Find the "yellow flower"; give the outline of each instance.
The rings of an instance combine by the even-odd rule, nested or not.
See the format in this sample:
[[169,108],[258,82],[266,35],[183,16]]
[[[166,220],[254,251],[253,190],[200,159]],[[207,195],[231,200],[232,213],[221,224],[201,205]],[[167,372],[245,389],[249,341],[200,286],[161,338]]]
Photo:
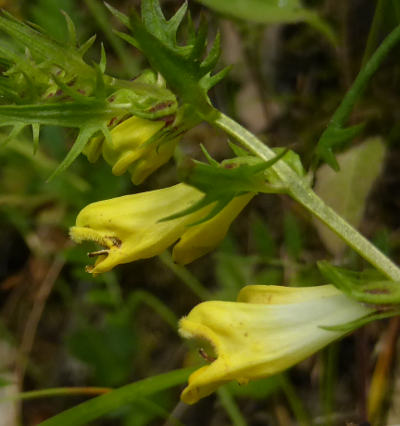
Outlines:
[[108,164],[112,165],[112,173],[118,176],[123,174],[128,171],[134,184],[140,184],[152,173],[168,161],[173,154],[179,138],[167,140],[158,140],[148,143],[149,140],[166,126],[165,122],[161,120],[149,120],[133,116],[125,120],[116,126],[111,130],[111,140],[104,139],[103,137],[94,137],[83,150],[90,162],[95,162],[101,153]]
[[178,184],[168,188],[125,196],[93,203],[85,207],[79,214],[76,220],[76,226],[71,228],[70,233],[72,239],[77,243],[87,240],[96,242],[105,248],[89,255],[98,256],[95,265],[86,269],[91,273],[100,273],[108,271],[116,265],[154,256],[160,254],[169,246],[181,238],[180,242],[174,247],[173,258],[177,263],[185,264],[190,262],[212,250],[224,237],[231,223],[255,194],[247,194],[236,197],[221,211],[208,221],[193,226],[189,226],[208,214],[214,205],[206,206],[200,210],[182,217],[165,221],[160,221],[166,217],[171,216],[191,206],[202,198],[205,194],[186,184]]
[[368,308],[349,298],[331,285],[298,288],[278,286],[251,285],[243,288],[239,294],[237,302],[210,301],[199,304],[189,314],[180,320],[180,334],[188,338],[204,338],[213,345],[217,358],[212,363],[197,370],[190,376],[188,385],[180,396],[185,403],[192,404],[216,390],[222,384],[234,380],[244,384],[250,380],[269,376],[282,371],[299,362],[343,335],[343,332],[326,330],[320,327],[336,325],[352,321],[371,313],[372,309]]

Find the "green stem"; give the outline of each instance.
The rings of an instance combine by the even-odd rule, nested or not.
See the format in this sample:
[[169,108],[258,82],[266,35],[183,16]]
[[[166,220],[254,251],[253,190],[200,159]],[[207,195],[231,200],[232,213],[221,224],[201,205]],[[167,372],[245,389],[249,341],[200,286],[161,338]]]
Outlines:
[[[270,167],[278,176],[289,194],[323,222],[334,232],[340,237],[361,256],[374,266],[390,279],[394,281],[400,281],[400,269],[387,257],[339,215],[322,201],[313,191],[305,181],[298,176],[284,161],[280,160]],[[270,160],[276,155],[273,150],[264,144],[255,136],[250,132],[232,119],[219,112],[215,117],[211,124],[215,125],[237,140],[250,151],[266,161]]]
[[291,382],[285,373],[278,375],[281,388],[297,420],[299,425],[304,426],[308,426],[312,425],[311,419],[308,413],[301,400],[297,394],[295,389]]
[[341,103],[335,112],[327,128],[319,140],[323,138],[324,134],[336,127],[343,127],[349,116],[355,104],[363,93],[369,81],[378,69],[390,51],[400,40],[400,24],[387,36],[366,64],[360,71],[351,87],[343,98]]
[[385,5],[386,6],[390,4],[391,0],[378,0],[377,3],[373,19],[369,33],[362,61],[362,68],[370,57],[376,45],[379,36],[379,32],[381,28],[384,16]]
[[323,354],[323,367],[324,365],[320,389],[321,388],[322,403],[325,419],[325,426],[332,426],[333,424],[334,403],[336,378],[337,376],[337,366],[339,343],[334,343],[327,347]]
[[95,396],[105,394],[112,391],[112,388],[100,387],[64,387],[60,388],[51,388],[34,391],[21,392],[14,395],[11,395],[4,398],[0,399],[0,403],[1,402],[16,400],[21,400],[41,398],[60,396],[79,395]]
[[204,301],[212,299],[212,294],[203,286],[201,282],[184,267],[176,264],[173,261],[171,256],[167,251],[158,256],[159,258],[165,266],[166,266],[189,288],[198,296],[200,300]]
[[129,299],[129,305],[133,312],[134,312],[137,306],[143,303],[153,309],[165,322],[170,325],[173,330],[176,331],[178,319],[172,310],[165,304],[159,299],[151,293],[144,290],[135,290],[131,295]]
[[247,422],[242,415],[232,395],[227,388],[223,386],[218,389],[217,394],[220,402],[223,406],[225,410],[228,414],[232,422],[233,426],[247,426]]

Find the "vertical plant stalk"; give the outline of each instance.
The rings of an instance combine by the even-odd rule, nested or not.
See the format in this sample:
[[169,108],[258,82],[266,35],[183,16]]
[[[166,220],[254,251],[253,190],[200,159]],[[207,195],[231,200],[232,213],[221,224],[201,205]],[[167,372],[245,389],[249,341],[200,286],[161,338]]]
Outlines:
[[[324,223],[341,238],[361,256],[369,262],[390,279],[394,281],[400,281],[400,269],[387,257],[381,252],[369,241],[331,208],[325,204],[323,200],[309,187],[308,183],[301,179],[284,161],[280,160],[270,167],[279,177],[288,194],[301,204]],[[264,144],[253,134],[236,122],[219,111],[210,123],[221,129],[241,143],[246,148],[251,152],[266,161],[270,160],[275,157],[274,151]],[[400,36],[400,26],[397,30],[399,38]]]
[[345,95],[342,101],[332,117],[328,126],[321,138],[322,138],[324,134],[333,128],[343,127],[347,120],[355,104],[362,95],[369,81],[378,69],[388,54],[392,49],[400,40],[400,24],[388,35],[374,53],[370,59],[360,71],[353,83],[351,87]]
[[321,389],[321,399],[325,420],[325,426],[333,426],[334,422],[333,418],[335,398],[335,388],[337,376],[337,368],[339,344],[340,343],[336,342],[326,348],[322,354],[323,370],[320,389]]
[[247,426],[247,423],[240,411],[232,395],[226,387],[222,387],[218,389],[217,394],[220,402],[223,406],[230,418],[232,422],[233,426]]
[[369,33],[362,61],[362,66],[364,66],[369,58],[370,58],[374,48],[375,48],[378,39],[382,24],[384,16],[385,7],[389,7],[392,0],[378,0],[376,5],[373,19]]
[[290,406],[297,421],[300,426],[309,426],[313,424],[312,420],[309,414],[304,406],[295,389],[291,382],[285,373],[283,373],[278,376],[281,388]]
[[164,265],[168,268],[201,300],[203,301],[212,299],[212,293],[206,288],[203,285],[188,269],[173,262],[172,258],[168,251],[166,251],[160,255],[159,254],[159,258]]

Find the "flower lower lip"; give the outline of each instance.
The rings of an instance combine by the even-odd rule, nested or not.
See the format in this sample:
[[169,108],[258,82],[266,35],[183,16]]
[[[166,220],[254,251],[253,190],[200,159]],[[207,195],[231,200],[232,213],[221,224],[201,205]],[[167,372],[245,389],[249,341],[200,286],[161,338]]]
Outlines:
[[104,248],[99,250],[87,253],[88,257],[91,258],[99,256],[103,256],[107,257],[109,255],[109,251],[111,247],[115,247],[119,248],[122,244],[122,242],[119,238],[111,236],[109,237],[104,237],[102,241],[98,242],[101,246],[102,244]]
[[108,256],[109,252],[109,250],[103,249],[104,250],[93,251],[95,252],[90,252],[87,254],[90,258],[102,255]]

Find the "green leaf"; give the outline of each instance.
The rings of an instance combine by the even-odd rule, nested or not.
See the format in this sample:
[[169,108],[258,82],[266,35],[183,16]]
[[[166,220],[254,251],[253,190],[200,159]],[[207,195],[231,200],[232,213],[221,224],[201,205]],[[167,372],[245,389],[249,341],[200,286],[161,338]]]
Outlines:
[[[39,0],[30,5],[30,13],[33,18],[33,20],[59,41],[66,41],[69,34],[69,39],[70,43],[74,38],[76,42],[76,37],[74,25],[70,16],[76,19],[80,16],[79,15],[74,2],[70,0],[58,0],[55,2],[52,0]],[[80,24],[84,24],[81,21]]]
[[114,33],[109,21],[109,13],[105,6],[101,0],[83,0],[89,10],[98,27],[107,39],[119,59],[119,62],[123,64],[127,76],[137,75],[140,71],[140,67],[139,58],[131,55],[123,41]]
[[[351,149],[337,157],[340,168],[340,172],[335,172],[328,165],[324,165],[316,172],[316,179],[315,192],[331,207],[346,220],[356,228],[360,225],[363,215],[367,198],[372,188],[374,183],[380,174],[383,166],[383,160],[386,150],[384,142],[381,138],[376,137],[367,140],[362,144]],[[322,240],[327,249],[335,256],[340,256],[346,247],[345,243],[323,224],[315,218],[315,225]]]
[[[73,47],[51,39],[51,38],[35,29],[19,21],[9,14],[3,13],[3,16],[0,16],[0,29],[9,35],[13,40],[17,42],[25,48],[27,48],[34,59],[40,62],[48,63],[57,65],[64,69],[68,69],[77,74],[84,74],[89,75],[93,73],[92,68],[84,62],[78,50]],[[60,13],[60,18],[64,19]]]
[[331,43],[337,45],[337,38],[329,24],[320,18],[314,11],[304,8],[299,0],[286,0],[284,1],[278,0],[197,0],[202,4],[216,11],[229,16],[259,23],[287,23],[306,22],[322,33]]
[[39,426],[80,426],[88,423],[135,401],[139,398],[147,397],[155,393],[175,386],[185,382],[190,374],[195,369],[190,368],[186,369],[176,370],[155,376],[127,385],[101,396],[80,404],[40,423]]
[[160,7],[158,0],[142,0],[142,20],[137,14],[133,12],[128,25],[126,16],[109,7],[110,11],[118,18],[127,25],[133,36],[120,34],[124,39],[142,51],[148,60],[152,68],[161,73],[174,93],[180,97],[183,104],[188,104],[194,106],[197,112],[206,117],[213,113],[207,94],[208,90],[222,79],[228,70],[224,70],[213,76],[209,74],[217,62],[220,50],[220,39],[218,35],[208,55],[204,57],[207,46],[207,27],[204,21],[200,24],[198,31],[192,35],[191,44],[183,45],[178,44],[176,38],[177,31],[186,10],[186,5],[182,6],[170,20],[166,20]]
[[106,132],[104,128],[97,126],[85,127],[81,129],[76,140],[67,155],[48,179],[49,182],[51,180],[60,173],[66,170],[79,155],[83,150],[91,137],[100,130]]
[[318,159],[323,159],[330,167],[336,171],[340,169],[333,151],[335,148],[339,148],[352,140],[361,133],[364,128],[364,124],[360,124],[355,126],[345,128],[332,126],[327,128],[325,132],[320,136],[316,150],[316,155]]

